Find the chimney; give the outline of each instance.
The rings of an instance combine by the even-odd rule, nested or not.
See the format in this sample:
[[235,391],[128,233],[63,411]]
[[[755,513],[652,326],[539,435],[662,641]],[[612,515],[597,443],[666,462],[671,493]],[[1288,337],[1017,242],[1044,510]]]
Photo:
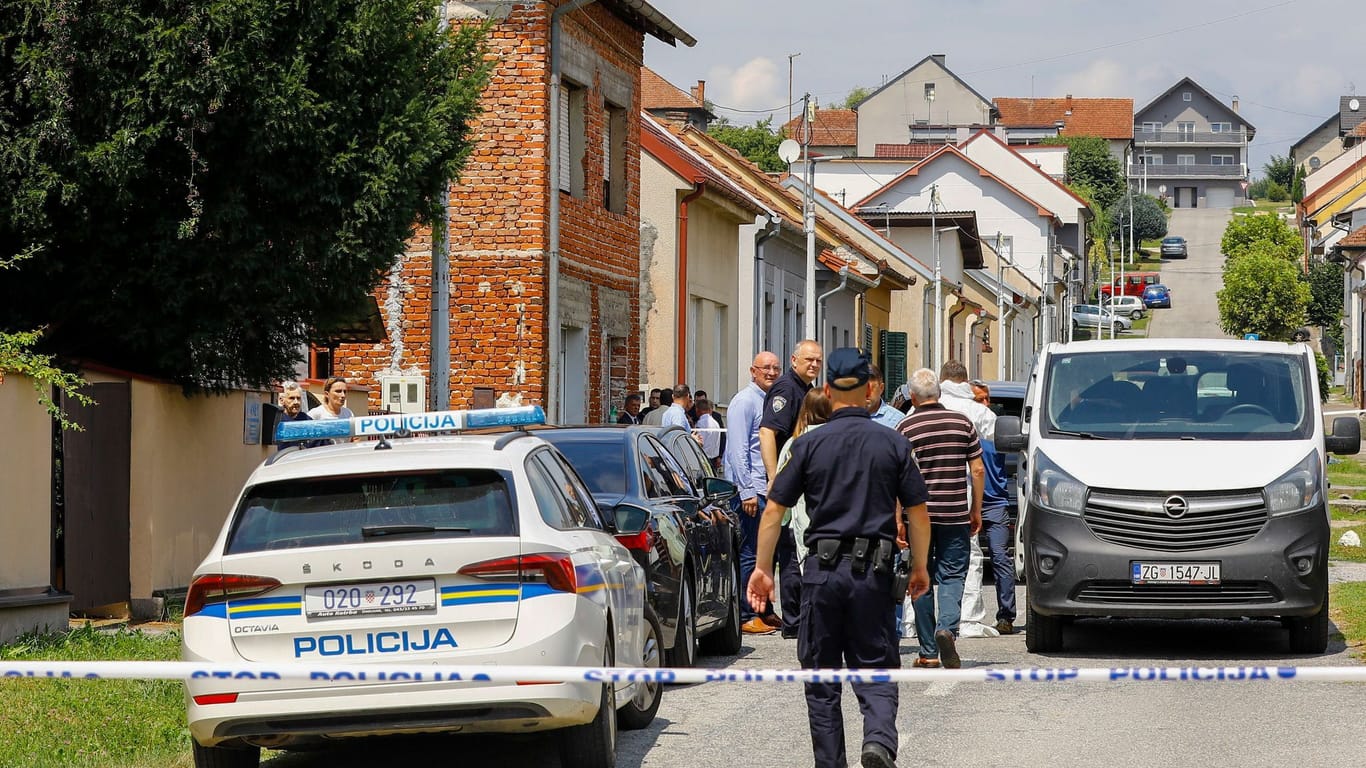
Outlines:
[[1072,114],[1073,106],[1073,98],[1071,94],[1067,94],[1065,98],[1065,114],[1069,116]]
[[1231,108],[1235,113],[1239,112],[1239,100],[1238,96],[1234,95],[1231,100]]
[[705,105],[705,80],[698,80],[696,86],[690,89],[691,95],[698,103]]
[[934,61],[940,66],[946,68],[945,62],[946,54],[938,53],[940,54],[931,54],[930,58]]

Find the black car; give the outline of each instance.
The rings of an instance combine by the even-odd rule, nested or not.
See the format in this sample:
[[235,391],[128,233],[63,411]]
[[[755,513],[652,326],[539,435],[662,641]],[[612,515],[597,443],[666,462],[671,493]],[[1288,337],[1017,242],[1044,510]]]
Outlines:
[[629,515],[648,516],[649,525],[639,537],[620,537],[649,574],[649,601],[660,620],[670,666],[692,666],[698,648],[707,653],[730,655],[740,650],[739,527],[728,506],[737,491],[734,484],[715,475],[693,437],[683,429],[628,425],[604,425],[546,429],[535,433],[561,451],[588,486],[600,508],[618,525]]

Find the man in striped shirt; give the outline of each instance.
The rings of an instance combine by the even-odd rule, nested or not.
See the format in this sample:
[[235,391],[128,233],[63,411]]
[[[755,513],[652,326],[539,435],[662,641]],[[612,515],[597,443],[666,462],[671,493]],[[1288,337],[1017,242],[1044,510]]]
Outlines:
[[[941,395],[939,378],[935,372],[923,367],[910,375],[909,388],[914,411],[899,423],[897,430],[908,439],[927,488],[931,535],[928,568],[934,587],[913,601],[920,652],[913,666],[959,668],[962,664],[956,649],[956,638],[970,553],[970,540],[981,528],[982,487],[985,474],[982,448],[974,425],[966,415],[945,408],[939,401]],[[940,601],[937,621],[934,592]],[[970,472],[972,478],[970,503],[968,499]]]

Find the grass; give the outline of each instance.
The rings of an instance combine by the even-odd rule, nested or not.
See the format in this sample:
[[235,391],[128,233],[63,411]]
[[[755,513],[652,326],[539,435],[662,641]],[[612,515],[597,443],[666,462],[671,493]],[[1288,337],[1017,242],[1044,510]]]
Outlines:
[[[185,719],[184,687],[180,681],[0,679],[0,766],[31,768],[185,768],[191,765],[190,739]],[[58,660],[175,660],[179,658],[180,634],[151,635],[125,630],[107,634],[86,626],[63,635],[28,635],[0,648],[0,660],[23,661]]]
[[1366,643],[1366,582],[1348,582],[1331,585],[1330,590],[1330,617],[1341,633],[1349,650],[1355,655],[1361,655],[1361,649]]
[[1233,207],[1232,212],[1236,214],[1240,213],[1247,214],[1266,212],[1288,212],[1293,210],[1293,203],[1288,202],[1274,202],[1267,200],[1254,200],[1253,205]]

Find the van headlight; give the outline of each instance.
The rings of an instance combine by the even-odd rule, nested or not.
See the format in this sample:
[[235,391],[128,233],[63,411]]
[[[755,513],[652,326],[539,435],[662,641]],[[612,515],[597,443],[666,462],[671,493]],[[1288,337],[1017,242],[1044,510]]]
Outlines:
[[1064,471],[1042,452],[1037,452],[1033,460],[1032,477],[1032,498],[1035,505],[1053,512],[1080,517],[1084,509],[1087,492],[1087,487]]
[[1320,476],[1317,452],[1312,452],[1275,481],[1266,486],[1265,491],[1266,502],[1269,514],[1273,516],[1296,513],[1318,505],[1321,498]]

